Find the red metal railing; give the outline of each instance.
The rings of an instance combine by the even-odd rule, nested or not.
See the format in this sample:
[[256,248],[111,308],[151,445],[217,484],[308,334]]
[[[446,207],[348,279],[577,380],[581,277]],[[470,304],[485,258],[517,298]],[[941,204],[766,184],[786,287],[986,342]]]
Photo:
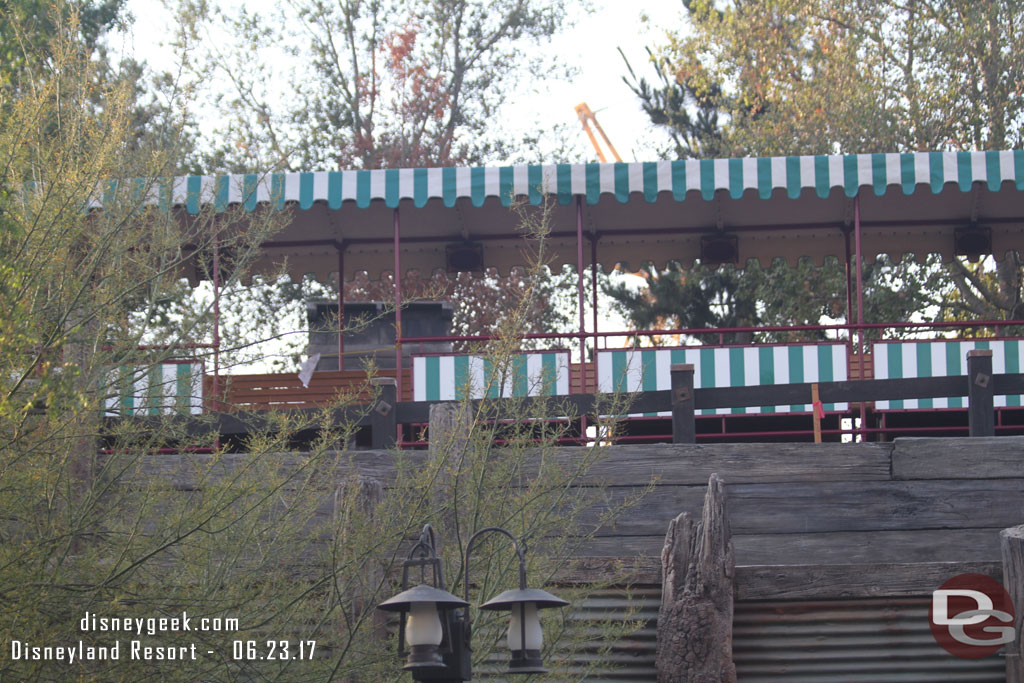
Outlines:
[[[699,338],[715,334],[723,347],[725,335],[748,333],[833,333],[833,338],[782,342],[757,345],[780,345],[796,343],[847,343],[849,377],[857,379],[871,379],[873,375],[873,356],[866,349],[858,355],[854,350],[868,340],[854,339],[875,331],[898,330],[916,335],[931,332],[944,335],[954,331],[985,329],[998,333],[985,339],[1015,338],[997,334],[1009,326],[1024,326],[1024,321],[986,320],[965,322],[918,322],[804,325],[762,327],[742,326],[726,328],[681,328],[662,330],[535,333],[519,335],[522,340],[590,340],[595,350],[600,341],[621,338],[647,339],[668,336]],[[366,382],[365,373],[358,371],[316,372],[309,388],[301,387],[295,375],[233,375],[223,393],[223,400],[227,405],[248,409],[311,407],[326,403],[339,391],[353,388]],[[967,428],[952,425],[919,427],[890,425],[870,426],[867,419],[874,404],[855,404],[842,416],[851,418],[851,427],[847,429],[822,429],[823,436],[849,435],[867,438],[875,433],[889,435],[959,431]],[[745,415],[729,416],[730,426],[723,421],[721,430],[698,432],[698,439],[806,437],[812,429],[795,429],[734,431]],[[596,362],[571,362],[570,367],[570,394],[589,393],[596,389]],[[435,342],[486,342],[499,338],[494,335],[451,335],[445,336],[400,337],[400,345],[411,345]],[[412,400],[412,372],[408,367],[401,371],[402,400]],[[670,440],[671,434],[630,434],[619,438],[623,441]],[[1015,425],[1002,425],[1000,420],[999,431],[1022,429]],[[588,441],[586,435],[566,440],[578,443]],[[698,416],[700,422],[727,416]],[[382,371],[380,375],[397,376],[396,371]],[[213,348],[208,344],[196,344],[194,348]],[[420,445],[418,441],[407,441],[404,445]]]

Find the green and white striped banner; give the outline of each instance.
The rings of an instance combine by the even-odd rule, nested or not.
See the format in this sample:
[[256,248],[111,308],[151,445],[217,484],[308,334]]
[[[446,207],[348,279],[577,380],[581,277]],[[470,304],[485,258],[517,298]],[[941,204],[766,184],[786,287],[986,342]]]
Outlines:
[[[694,364],[694,388],[733,387],[812,382],[842,381],[847,379],[847,359],[846,346],[841,344],[821,344],[711,348],[641,349],[606,351],[598,351],[598,386],[601,393],[667,390],[671,388],[670,365],[684,363]],[[785,412],[810,412],[810,405],[744,407],[700,410],[700,414],[755,414]],[[823,405],[826,411],[842,411],[847,409],[847,403]],[[668,416],[672,413],[666,410],[655,415]]]
[[142,367],[121,367],[112,374],[106,401],[106,416],[153,416],[172,413],[191,414],[201,414],[203,406],[203,365],[198,362],[169,362]]
[[[875,379],[891,379],[966,375],[967,370],[966,357],[968,351],[975,349],[992,349],[993,373],[1021,373],[1022,340],[968,340],[962,341],[918,341],[879,343],[873,344],[874,375]],[[969,400],[965,397],[959,397],[879,401],[875,404],[877,410],[929,409],[936,408],[966,408]],[[1002,396],[996,395],[993,400],[996,406],[1022,406],[1021,395]]]
[[733,199],[752,189],[764,200],[775,190],[784,190],[791,199],[809,190],[824,198],[836,187],[850,197],[867,187],[880,196],[894,187],[909,195],[923,186],[938,194],[946,183],[955,183],[962,192],[970,191],[973,182],[985,182],[990,190],[997,191],[1003,181],[1014,181],[1017,190],[1024,190],[1024,151],[936,152],[665,161],[634,163],[605,163],[449,168],[398,169],[178,177],[174,179],[114,181],[105,183],[90,206],[99,207],[116,192],[145,193],[152,204],[184,206],[189,213],[197,213],[203,205],[222,211],[230,205],[241,205],[250,212],[261,204],[284,206],[288,201],[305,210],[322,201],[335,210],[348,201],[363,209],[376,200],[392,208],[409,199],[417,208],[436,198],[451,208],[459,198],[467,198],[477,207],[493,196],[507,206],[518,196],[538,205],[546,194],[566,204],[578,196],[595,205],[606,194],[625,204],[632,194],[642,195],[647,202],[654,202],[660,193],[670,193],[676,201],[683,201],[691,191],[710,201],[718,190],[727,190]]
[[569,354],[565,351],[514,353],[506,365],[496,364],[491,357],[466,355],[413,356],[413,393],[415,401],[456,400],[464,398],[481,398],[516,397],[569,394]]

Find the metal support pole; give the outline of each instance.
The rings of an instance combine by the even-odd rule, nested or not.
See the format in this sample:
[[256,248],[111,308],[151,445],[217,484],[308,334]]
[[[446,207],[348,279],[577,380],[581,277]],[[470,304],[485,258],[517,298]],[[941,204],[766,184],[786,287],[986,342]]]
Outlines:
[[[859,360],[859,379],[865,379],[865,366],[863,328],[863,293],[862,270],[863,263],[859,192],[854,198],[855,263],[855,269],[857,304],[857,352]],[[866,407],[862,401],[859,409],[861,430],[866,428]],[[862,442],[864,437],[862,432]]]
[[[843,233],[845,245],[845,265],[846,287],[846,320],[848,324],[853,320],[855,316],[853,304],[853,296],[854,292],[852,279],[853,275],[852,265],[851,261],[852,257],[850,235],[850,229],[844,228]],[[848,332],[851,350],[852,350],[852,336]]]
[[395,328],[396,350],[396,388],[398,400],[403,396],[402,375],[403,366],[402,357],[402,335],[401,312],[402,301],[401,284],[400,234],[400,227],[399,210],[396,206],[393,213],[394,235],[394,283],[395,305]]
[[[856,272],[857,318],[858,353],[863,354],[863,331],[861,327],[864,321],[863,314],[863,292],[862,269],[863,261],[859,193],[854,199],[854,228],[855,232]],[[864,373],[863,364],[861,364],[860,379],[864,379]]]
[[[581,393],[587,393],[588,387],[587,377],[585,315],[583,238],[582,221],[582,198],[577,195],[576,200],[577,255],[577,286],[579,318],[580,364],[580,381]],[[584,414],[580,419],[580,438],[585,442],[587,435],[587,420]]]
[[969,436],[994,436],[994,387],[992,379],[992,358],[993,352],[989,349],[975,349],[967,352]]
[[338,306],[338,334],[337,338],[338,360],[338,370],[340,371],[344,369],[344,296],[344,245],[342,244],[337,247],[338,271],[337,296]]
[[579,330],[581,369],[583,373],[581,377],[581,388],[584,394],[587,389],[585,366],[586,359],[585,354],[586,349],[585,312],[584,279],[584,263],[582,217],[582,199],[577,195],[576,200],[577,258],[577,278],[579,321]]
[[598,277],[597,266],[597,235],[595,233],[591,235],[591,259],[592,303],[592,325],[594,356],[596,360],[598,345],[598,288],[597,281]]
[[219,364],[220,344],[220,305],[219,301],[220,293],[219,248],[219,235],[215,235],[213,243],[213,261],[212,265],[213,271],[213,291],[214,295],[213,308],[213,345],[214,367],[212,391],[213,395],[213,409],[218,412],[221,408],[220,400]]

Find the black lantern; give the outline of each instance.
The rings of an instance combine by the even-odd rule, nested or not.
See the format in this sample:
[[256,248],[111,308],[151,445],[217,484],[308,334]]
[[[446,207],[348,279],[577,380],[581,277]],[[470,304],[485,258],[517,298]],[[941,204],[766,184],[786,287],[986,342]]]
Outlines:
[[[507,640],[512,656],[507,673],[516,674],[546,673],[540,654],[544,639],[537,613],[539,609],[565,606],[569,603],[545,591],[526,587],[525,545],[504,529],[495,526],[482,529],[469,538],[463,559],[465,600],[445,591],[440,563],[435,550],[433,528],[428,523],[403,566],[403,591],[378,605],[378,609],[400,613],[399,650],[404,655],[408,644],[407,663],[403,668],[412,672],[415,681],[471,681],[470,644],[471,623],[468,598],[469,576],[469,557],[475,541],[484,533],[497,532],[509,538],[519,559],[519,589],[506,591],[480,606],[481,610],[507,610],[511,613]],[[418,568],[420,573],[421,584],[408,588],[409,572]],[[462,608],[462,619],[456,618],[454,612]]]
[[[446,591],[444,586],[440,561],[436,555],[432,528],[428,524],[403,565],[402,592],[378,605],[377,609],[400,613],[399,648],[401,654],[405,654],[408,645],[407,662],[403,668],[409,670],[434,669],[446,667],[444,655],[454,652],[451,624],[452,611],[460,607],[467,607],[469,603]],[[409,572],[419,568],[420,583],[409,589]]]
[[521,674],[547,673],[540,656],[540,651],[543,645],[543,636],[538,614],[538,609],[567,606],[569,603],[541,589],[526,589],[522,581],[520,589],[505,591],[482,605],[481,610],[510,610],[510,620],[507,638],[508,646],[512,653],[507,674]]

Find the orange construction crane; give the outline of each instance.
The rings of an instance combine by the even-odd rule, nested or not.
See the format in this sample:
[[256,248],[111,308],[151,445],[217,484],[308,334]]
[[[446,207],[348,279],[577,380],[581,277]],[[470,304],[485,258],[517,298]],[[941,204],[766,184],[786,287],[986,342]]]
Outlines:
[[589,137],[597,153],[598,157],[601,162],[608,162],[607,158],[590,126],[592,124],[608,149],[615,162],[621,162],[622,160],[597,120],[595,115],[586,103],[583,102],[575,106],[575,110],[585,131]]

